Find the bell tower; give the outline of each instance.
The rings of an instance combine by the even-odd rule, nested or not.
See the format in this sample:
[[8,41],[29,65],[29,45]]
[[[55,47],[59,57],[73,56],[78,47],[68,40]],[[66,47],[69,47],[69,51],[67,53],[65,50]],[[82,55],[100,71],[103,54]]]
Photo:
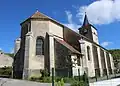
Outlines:
[[79,34],[81,34],[88,38],[94,42],[98,44],[99,44],[98,37],[97,29],[92,25],[89,23],[88,18],[85,12],[85,15],[82,27],[77,30],[79,30]]

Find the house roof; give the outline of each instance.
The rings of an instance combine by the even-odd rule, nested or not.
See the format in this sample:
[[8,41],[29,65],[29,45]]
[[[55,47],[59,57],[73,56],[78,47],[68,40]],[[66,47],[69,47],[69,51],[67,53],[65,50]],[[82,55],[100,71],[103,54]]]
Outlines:
[[31,19],[48,19],[49,21],[50,18],[44,14],[40,12],[37,10],[33,15],[27,18],[27,19],[20,23],[20,25],[27,21]]
[[45,15],[43,14],[38,11],[37,11],[29,18],[43,18],[50,19]]
[[66,42],[63,40],[62,40],[55,38],[55,40],[67,48],[71,51],[76,54],[81,54],[82,56],[82,54],[70,45]]
[[64,25],[50,17],[42,13],[37,10],[34,14],[25,20],[21,23],[19,24],[21,25],[25,22],[31,19],[38,19],[49,20],[56,23],[61,26],[65,26]]
[[13,58],[7,55],[5,55],[5,54],[0,52],[0,67],[2,67],[6,66],[7,67],[12,66],[13,60]]

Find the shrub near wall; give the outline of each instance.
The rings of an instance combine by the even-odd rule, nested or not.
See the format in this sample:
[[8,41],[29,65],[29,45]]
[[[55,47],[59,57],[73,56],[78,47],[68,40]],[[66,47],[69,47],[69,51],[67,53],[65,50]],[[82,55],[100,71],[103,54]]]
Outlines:
[[[71,84],[71,86],[86,86],[84,82],[82,81],[73,81]],[[87,86],[88,86],[88,85],[87,84]]]
[[1,68],[0,69],[0,77],[6,78],[10,78],[12,75],[12,67],[3,67]]
[[[77,76],[73,77],[75,78],[71,77],[72,78],[66,77],[59,77],[55,76],[55,86],[64,86],[64,83],[70,83],[71,85],[72,86],[89,86],[88,78],[86,74],[84,72],[84,75],[79,77]],[[39,72],[43,75],[39,76],[40,75],[30,77],[29,80],[34,81],[48,83],[52,83],[52,77],[48,76],[48,73],[42,70]],[[80,80],[80,81],[79,82],[79,80]]]

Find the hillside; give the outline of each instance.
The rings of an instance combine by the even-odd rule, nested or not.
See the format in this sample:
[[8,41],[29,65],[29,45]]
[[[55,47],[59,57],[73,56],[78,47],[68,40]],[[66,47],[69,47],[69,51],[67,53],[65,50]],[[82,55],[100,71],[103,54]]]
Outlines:
[[10,57],[12,56],[7,55],[2,52],[0,52],[0,67],[2,67],[6,66],[7,67],[12,66],[13,60],[14,59]]
[[112,55],[115,61],[116,59],[119,60],[120,60],[120,49],[113,49],[109,50],[109,51]]
[[116,68],[119,62],[120,64],[120,49],[112,49],[108,51],[112,54],[115,66]]
[[12,53],[4,53],[7,55],[13,58],[14,56],[14,54]]

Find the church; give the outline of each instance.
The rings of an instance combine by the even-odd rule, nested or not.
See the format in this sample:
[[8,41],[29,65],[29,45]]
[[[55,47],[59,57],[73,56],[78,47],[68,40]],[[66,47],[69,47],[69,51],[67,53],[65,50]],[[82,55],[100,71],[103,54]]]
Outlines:
[[113,59],[112,55],[108,52],[108,50],[102,47],[99,43],[97,29],[91,24],[89,22],[86,13],[84,18],[83,25],[77,30],[80,32],[76,32],[48,16],[38,11],[31,16],[25,20],[20,24],[21,26],[21,32],[20,37],[15,40],[14,56],[13,69],[13,78],[17,78],[26,79],[34,75],[35,76],[36,74],[36,76],[40,74],[40,70],[48,70],[50,77],[52,73],[52,68],[54,68],[55,74],[55,76],[78,76],[79,74],[78,70],[80,71],[80,75],[81,75],[85,72],[87,73],[89,77],[95,77],[96,75],[100,77],[108,75],[108,76],[114,73],[114,66]]

